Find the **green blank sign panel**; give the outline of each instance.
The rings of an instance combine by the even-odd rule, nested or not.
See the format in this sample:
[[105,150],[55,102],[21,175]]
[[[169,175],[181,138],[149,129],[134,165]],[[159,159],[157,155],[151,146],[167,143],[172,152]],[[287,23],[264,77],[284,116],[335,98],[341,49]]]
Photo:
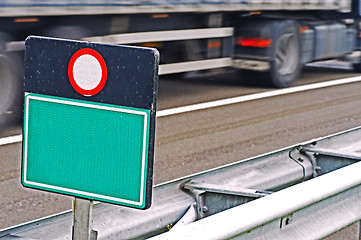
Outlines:
[[24,186],[90,199],[140,208],[144,208],[147,167],[149,124],[150,115],[149,110],[139,109],[42,95],[30,93],[25,95],[25,108],[22,182]]

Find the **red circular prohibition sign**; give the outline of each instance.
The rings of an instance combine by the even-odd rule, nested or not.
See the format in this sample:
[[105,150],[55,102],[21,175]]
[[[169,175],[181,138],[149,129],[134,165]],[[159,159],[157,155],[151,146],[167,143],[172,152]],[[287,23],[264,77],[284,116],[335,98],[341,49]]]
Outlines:
[[[95,95],[101,91],[105,85],[107,78],[107,71],[106,64],[102,56],[96,51],[92,49],[86,48],[82,49],[81,49],[74,53],[69,62],[68,69],[68,74],[69,80],[73,88],[80,94],[86,96],[91,96]],[[89,55],[95,58],[99,64],[101,68],[101,77],[99,82],[94,88],[90,89],[85,89],[78,85],[75,78],[74,77],[74,65],[75,63],[79,58],[80,57],[85,55]]]

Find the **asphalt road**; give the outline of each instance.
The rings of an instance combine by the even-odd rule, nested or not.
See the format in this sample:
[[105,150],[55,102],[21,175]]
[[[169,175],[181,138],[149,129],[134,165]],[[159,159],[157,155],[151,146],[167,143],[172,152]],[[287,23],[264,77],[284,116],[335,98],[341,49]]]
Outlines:
[[[162,117],[157,117],[154,177],[154,185],[163,182],[183,176],[272,151],[304,141],[324,136],[361,125],[361,82],[354,83],[262,99],[236,104]],[[8,227],[70,209],[72,198],[34,190],[24,189],[20,183],[21,143],[17,143],[0,146],[0,229]],[[250,84],[239,79],[236,72],[212,76],[205,76],[187,77],[182,79],[161,77],[159,85],[158,110],[238,96],[274,90]],[[296,85],[302,85],[342,78],[357,75],[347,70],[317,69],[306,69]],[[6,136],[21,134],[21,126],[14,124],[5,128],[1,135]]]

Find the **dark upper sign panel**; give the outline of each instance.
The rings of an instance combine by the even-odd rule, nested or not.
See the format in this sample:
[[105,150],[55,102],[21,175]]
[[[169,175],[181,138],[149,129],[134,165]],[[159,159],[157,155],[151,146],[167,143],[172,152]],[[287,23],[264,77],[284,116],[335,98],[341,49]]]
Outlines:
[[25,78],[24,91],[27,92],[97,102],[146,109],[155,110],[156,85],[158,66],[158,53],[155,49],[144,48],[124,47],[86,42],[82,42],[59,39],[36,37],[28,37],[26,41],[25,70]]

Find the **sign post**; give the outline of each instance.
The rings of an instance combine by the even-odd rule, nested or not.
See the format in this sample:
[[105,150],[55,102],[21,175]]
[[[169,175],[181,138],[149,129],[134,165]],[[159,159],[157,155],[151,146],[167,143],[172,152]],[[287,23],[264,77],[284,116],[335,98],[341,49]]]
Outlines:
[[73,222],[72,239],[75,240],[96,240],[97,238],[97,232],[92,229],[92,217],[93,205],[93,201],[79,198],[75,198],[73,202]]
[[151,204],[155,130],[155,119],[159,55],[155,49],[109,45],[39,37],[28,37],[25,43],[24,121],[22,173],[22,184],[26,187],[68,195],[83,199],[101,201],[141,209],[149,208]]

